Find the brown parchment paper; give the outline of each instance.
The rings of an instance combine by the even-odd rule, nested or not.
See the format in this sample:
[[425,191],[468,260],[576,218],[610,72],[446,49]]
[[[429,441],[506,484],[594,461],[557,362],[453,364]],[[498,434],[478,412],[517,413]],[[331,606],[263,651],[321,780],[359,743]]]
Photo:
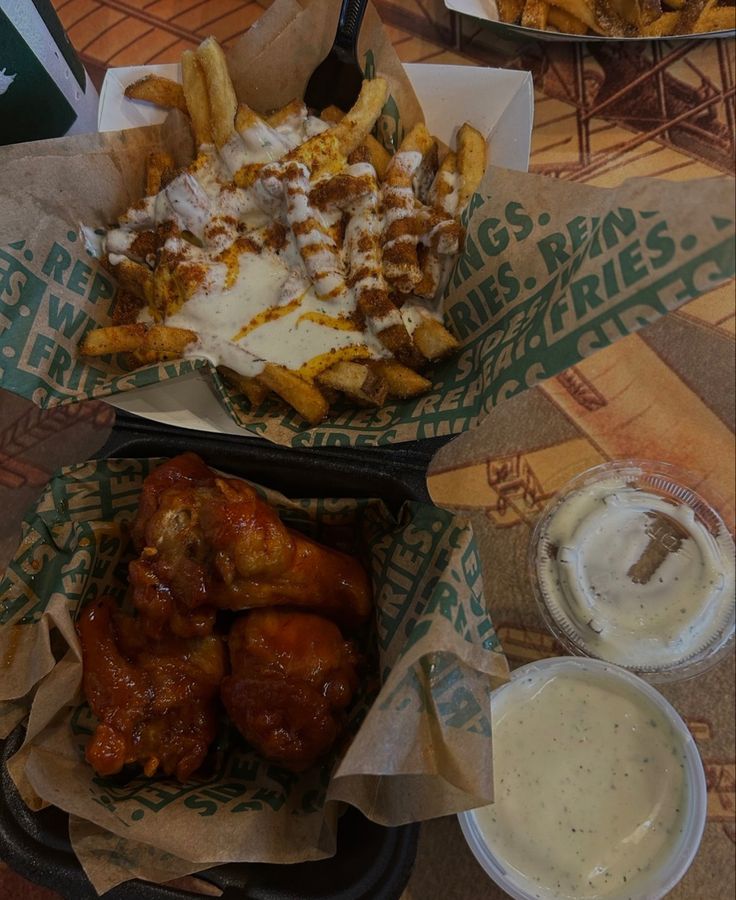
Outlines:
[[79,464],[62,470],[53,478],[24,526],[22,542],[0,586],[0,656],[7,664],[0,682],[0,700],[30,705],[25,742],[7,766],[23,799],[34,810],[51,803],[73,814],[72,839],[93,882],[100,890],[136,874],[163,882],[213,864],[235,861],[290,862],[323,858],[334,853],[338,810],[346,802],[381,824],[400,824],[479,806],[493,797],[488,691],[506,677],[507,667],[485,608],[479,560],[470,528],[450,514],[423,504],[407,503],[393,516],[381,501],[319,499],[291,501],[272,491],[259,489],[290,526],[361,556],[372,575],[376,612],[375,628],[361,642],[369,661],[360,691],[349,714],[348,737],[324,763],[298,776],[262,761],[226,724],[202,773],[185,785],[167,778],[98,778],[83,758],[84,748],[95,720],[80,696],[81,654],[73,622],[81,606],[106,593],[122,602],[127,589],[128,525],[136,510],[142,482],[157,460],[112,459]]
[[[306,428],[300,417],[272,399],[255,409],[226,386],[205,360],[183,360],[124,373],[115,359],[80,360],[76,349],[85,331],[110,322],[116,285],[84,250],[79,223],[102,228],[140,196],[144,155],[155,146],[176,147],[180,160],[190,147],[180,118],[171,117],[160,127],[0,148],[0,282],[0,328],[9,352],[0,360],[2,385],[44,406],[103,396],[167,380],[199,368],[206,369],[232,418],[247,431],[278,443],[304,446],[382,444],[463,432],[476,426],[496,403],[573,364],[729,278],[734,274],[733,181],[719,178],[677,185],[643,178],[610,190],[490,168],[466,215],[467,239],[445,298],[446,319],[462,344],[458,356],[430,369],[433,387],[427,395],[374,410],[354,409],[338,412],[317,428]],[[308,75],[330,45],[337,16],[337,0],[278,0],[230,51],[229,63],[239,94],[261,112],[302,94]],[[374,10],[369,6],[358,52],[366,71],[387,75],[391,95],[377,126],[380,138],[392,144],[422,115],[415,97]]]

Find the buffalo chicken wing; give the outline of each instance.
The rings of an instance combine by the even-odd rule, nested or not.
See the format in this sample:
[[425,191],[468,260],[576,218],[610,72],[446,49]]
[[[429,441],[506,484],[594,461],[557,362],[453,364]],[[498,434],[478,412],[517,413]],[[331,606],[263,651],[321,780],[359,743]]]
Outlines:
[[140,763],[146,775],[151,776],[160,770],[183,781],[201,765],[216,734],[217,724],[216,706],[218,690],[224,674],[225,657],[221,638],[214,636],[185,639],[170,637],[155,642],[144,638],[134,619],[116,612],[113,601],[105,597],[83,609],[77,624],[83,655],[83,689],[91,708],[100,722],[86,748],[86,759],[101,776],[116,774],[127,764]]
[[160,466],[145,480],[140,508],[133,526],[133,538],[141,556],[129,565],[134,603],[142,616],[148,632],[156,635],[166,628],[181,636],[211,633],[215,608],[237,610],[268,606],[296,606],[316,611],[351,627],[366,620],[370,613],[370,589],[367,576],[357,559],[318,544],[283,525],[275,511],[244,481],[216,476],[197,455],[188,452]]
[[244,737],[266,758],[295,771],[305,770],[328,751],[342,730],[345,709],[351,701],[358,682],[356,668],[359,658],[352,643],[344,640],[336,624],[316,615],[272,609],[253,611],[238,619],[230,631],[229,646],[232,674],[224,679],[220,693],[227,712]]

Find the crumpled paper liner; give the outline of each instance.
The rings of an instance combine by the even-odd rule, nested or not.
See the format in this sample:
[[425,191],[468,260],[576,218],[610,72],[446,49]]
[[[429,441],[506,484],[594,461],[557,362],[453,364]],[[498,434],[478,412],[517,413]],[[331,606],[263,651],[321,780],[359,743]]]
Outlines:
[[[112,277],[84,252],[78,223],[99,227],[112,221],[141,195],[144,156],[154,147],[174,148],[179,162],[189,158],[190,141],[180,117],[170,116],[164,126],[0,148],[3,177],[0,187],[0,330],[8,351],[0,361],[4,386],[44,406],[109,395],[176,377],[199,368],[207,369],[232,418],[247,431],[280,444],[304,446],[385,444],[463,432],[477,425],[493,405],[543,378],[547,378],[734,276],[733,180],[726,177],[679,184],[641,178],[611,190],[491,168],[470,205],[465,251],[457,263],[444,301],[447,318],[463,347],[457,356],[428,370],[434,386],[427,395],[380,408],[337,411],[322,425],[308,429],[300,416],[273,399],[254,409],[226,386],[205,360],[183,360],[124,373],[115,359],[81,360],[76,349],[85,331],[110,322],[115,287]],[[238,94],[261,112],[302,94],[309,73],[330,47],[337,15],[336,0],[277,0],[229,53],[229,62]],[[369,6],[361,35],[360,60],[389,77],[391,98],[379,122],[379,135],[390,143],[422,116],[416,98],[374,10]]]
[[[69,466],[54,477],[24,525],[22,543],[0,586],[0,652],[9,675],[0,682],[0,700],[15,701],[33,694],[25,743],[7,766],[25,803],[35,809],[50,803],[126,842],[121,851],[113,838],[74,828],[75,846],[83,852],[90,877],[99,889],[143,873],[165,880],[214,864],[235,861],[293,862],[332,856],[340,802],[352,804],[378,823],[395,825],[483,805],[493,797],[488,691],[507,676],[507,667],[485,608],[479,558],[471,531],[463,521],[431,506],[407,501],[395,517],[380,500],[288,500],[273,491],[259,489],[290,526],[361,556],[372,574],[376,610],[375,633],[364,638],[363,651],[371,662],[348,718],[348,738],[324,763],[299,776],[262,761],[226,724],[199,776],[183,786],[172,779],[134,777],[98,778],[83,758],[84,747],[94,727],[94,718],[80,698],[81,654],[73,623],[81,606],[106,593],[123,602],[127,586],[127,563],[133,554],[127,535],[144,478],[158,460],[112,459]],[[105,841],[116,862],[104,865],[99,841]]]

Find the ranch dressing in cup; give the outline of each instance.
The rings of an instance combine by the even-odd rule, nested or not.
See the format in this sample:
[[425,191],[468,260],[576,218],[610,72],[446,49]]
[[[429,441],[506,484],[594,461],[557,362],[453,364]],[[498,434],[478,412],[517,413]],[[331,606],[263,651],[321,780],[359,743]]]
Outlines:
[[478,861],[502,888],[519,900],[657,900],[682,877],[698,848],[705,822],[706,790],[702,765],[691,736],[675,711],[654,688],[624,670],[596,660],[558,658],[531,664],[515,671],[511,682],[494,692],[491,698],[495,803],[460,816],[460,824]]
[[554,497],[538,524],[530,545],[530,570],[540,608],[550,628],[570,651],[603,659],[656,679],[688,676],[717,660],[734,634],[734,547],[731,535],[716,511],[684,483],[685,476],[664,463],[618,462],[595,467],[574,479]]

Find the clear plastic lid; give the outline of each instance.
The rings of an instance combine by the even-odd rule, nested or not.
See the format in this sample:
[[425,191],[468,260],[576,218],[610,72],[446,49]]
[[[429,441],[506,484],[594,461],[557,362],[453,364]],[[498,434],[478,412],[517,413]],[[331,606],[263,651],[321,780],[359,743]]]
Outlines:
[[656,681],[689,677],[716,663],[733,641],[736,603],[734,593],[734,544],[732,535],[715,509],[692,489],[692,478],[669,464],[635,460],[602,464],[577,476],[554,497],[538,522],[530,544],[529,565],[537,600],[550,629],[570,652],[610,661]]

